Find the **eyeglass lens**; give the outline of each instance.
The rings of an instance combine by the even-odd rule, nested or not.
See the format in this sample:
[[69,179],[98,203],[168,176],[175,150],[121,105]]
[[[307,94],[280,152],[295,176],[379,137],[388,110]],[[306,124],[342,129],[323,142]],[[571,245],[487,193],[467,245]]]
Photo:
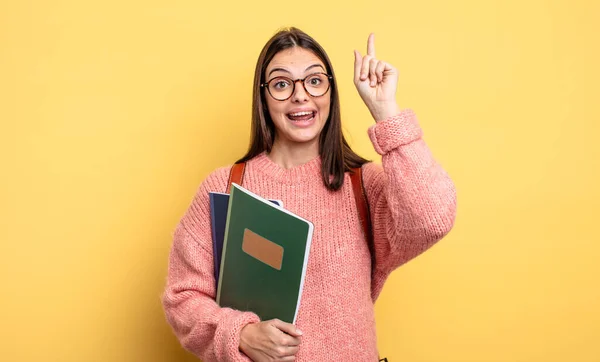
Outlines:
[[[275,99],[284,100],[290,97],[293,93],[295,89],[295,81],[286,77],[278,77],[271,79],[268,83],[268,91]],[[329,87],[329,77],[325,74],[317,73],[308,76],[304,79],[303,84],[306,91],[312,96],[316,97],[324,95],[327,91]]]

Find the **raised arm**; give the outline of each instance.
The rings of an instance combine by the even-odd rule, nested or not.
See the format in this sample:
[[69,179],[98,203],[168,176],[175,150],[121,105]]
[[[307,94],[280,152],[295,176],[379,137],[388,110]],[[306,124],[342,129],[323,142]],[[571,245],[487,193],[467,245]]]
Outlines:
[[376,254],[377,269],[383,272],[388,272],[420,254],[446,235],[453,228],[456,212],[456,193],[454,184],[444,169],[436,162],[421,135],[421,131],[414,113],[410,110],[406,110],[377,124],[369,129],[369,134],[377,152],[382,155],[382,166],[373,163],[365,165],[365,186],[370,205]]
[[358,92],[376,122],[369,130],[369,135],[376,151],[382,156],[382,167],[372,163],[365,165],[364,179],[373,224],[375,263],[372,292],[374,300],[379,293],[386,278],[392,270],[423,252],[448,233],[453,226],[456,212],[456,194],[454,184],[446,172],[436,161],[422,138],[422,131],[414,113],[409,110],[401,111],[395,99],[398,81],[398,72],[392,65],[376,58],[374,35],[370,34],[367,43],[367,54],[363,56],[355,50],[354,82]]

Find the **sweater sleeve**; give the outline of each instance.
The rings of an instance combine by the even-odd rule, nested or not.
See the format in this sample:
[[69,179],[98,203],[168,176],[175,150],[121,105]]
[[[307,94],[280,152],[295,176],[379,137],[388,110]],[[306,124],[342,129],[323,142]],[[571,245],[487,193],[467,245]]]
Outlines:
[[251,360],[239,351],[240,331],[246,324],[260,322],[259,317],[253,313],[218,307],[215,301],[216,290],[214,274],[208,191],[224,191],[226,184],[228,169],[220,169],[208,177],[202,184],[188,209],[175,230],[169,260],[167,283],[162,299],[167,320],[183,347],[205,361],[247,362]]
[[375,264],[372,283],[372,294],[374,301],[382,288],[385,280],[393,270],[422,253],[446,235],[453,228],[456,212],[456,194],[454,184],[443,168],[434,160],[429,149],[422,138],[422,131],[413,112],[405,109],[399,114],[377,123],[369,129],[369,135],[376,151],[382,156],[382,166],[372,163],[364,165],[364,183],[370,208],[374,240]]

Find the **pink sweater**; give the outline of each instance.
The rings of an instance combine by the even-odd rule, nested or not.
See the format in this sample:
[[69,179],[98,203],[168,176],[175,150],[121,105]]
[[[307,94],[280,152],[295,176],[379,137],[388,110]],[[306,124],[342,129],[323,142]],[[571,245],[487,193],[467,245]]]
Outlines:
[[[415,116],[409,109],[398,115],[378,123],[369,129],[369,134],[376,151],[382,155],[382,167],[373,163],[363,165],[364,181],[372,219],[376,262],[375,273],[371,278],[371,257],[362,231],[348,173],[339,192],[331,192],[325,188],[320,175],[320,157],[292,169],[282,169],[264,154],[248,161],[243,186],[264,197],[282,200],[287,209],[313,222],[315,227],[303,292],[296,325],[304,333],[296,361],[378,361],[374,309],[374,302],[386,279],[393,270],[426,250],[451,230],[455,218],[456,202],[453,182],[433,158],[421,137],[422,133]],[[215,289],[208,191],[225,192],[230,166],[216,170],[206,178],[175,231],[170,258],[167,283],[163,303],[167,318],[182,345],[204,361],[251,361],[239,349],[240,331],[246,324],[261,321],[254,313],[222,308],[215,303]]]

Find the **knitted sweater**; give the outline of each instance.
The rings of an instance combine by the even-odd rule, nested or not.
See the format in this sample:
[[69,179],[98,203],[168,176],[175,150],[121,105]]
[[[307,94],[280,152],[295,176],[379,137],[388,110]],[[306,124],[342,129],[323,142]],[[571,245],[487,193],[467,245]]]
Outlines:
[[[342,188],[334,193],[325,187],[320,174],[321,160],[317,158],[297,167],[285,169],[272,162],[264,153],[247,162],[243,186],[263,197],[282,200],[285,208],[314,223],[314,232],[296,325],[303,333],[296,361],[378,361],[374,308],[374,302],[386,279],[393,270],[426,250],[450,231],[454,222],[456,205],[454,184],[444,170],[437,164],[423,140],[421,129],[412,110],[405,110],[398,115],[376,123],[368,131],[376,151],[382,155],[382,166],[372,163],[363,164],[363,180],[370,208],[374,239],[375,267],[372,275],[369,247],[363,234],[351,185],[350,176],[346,174]],[[260,321],[257,314],[220,307],[215,303],[215,289],[208,191],[225,192],[231,167],[223,167],[210,174],[201,185],[189,208],[176,228],[169,262],[168,277],[163,303],[167,318],[182,345],[205,362],[220,361],[251,361],[239,349],[240,331],[246,324]]]

